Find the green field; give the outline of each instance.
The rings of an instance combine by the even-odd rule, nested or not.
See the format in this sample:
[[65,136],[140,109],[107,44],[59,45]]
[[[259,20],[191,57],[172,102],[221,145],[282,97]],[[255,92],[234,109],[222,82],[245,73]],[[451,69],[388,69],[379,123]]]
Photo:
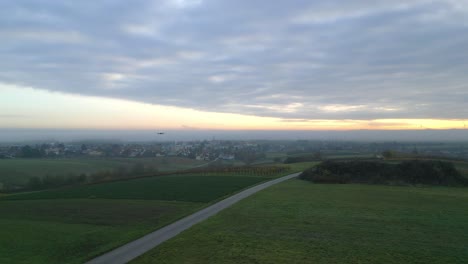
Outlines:
[[328,159],[362,159],[373,158],[376,156],[372,154],[332,154],[330,155],[325,155],[325,158]]
[[209,202],[225,195],[266,180],[264,177],[239,176],[210,176],[188,175],[175,175],[173,176],[161,176],[106,183],[68,187],[37,192],[23,193],[10,195],[2,199],[15,200],[58,199],[130,199],[161,200],[199,202]]
[[204,204],[183,202],[130,200],[38,200],[34,201],[0,201],[0,208],[0,257],[0,263],[82,263],[87,259],[93,256],[97,256],[117,246],[130,241],[160,227],[170,223],[183,216],[200,208]]
[[161,245],[138,259],[131,263],[323,263],[466,263],[468,254],[468,188],[435,187],[426,187],[422,188],[367,185],[321,185],[299,180],[290,180],[254,195]]
[[279,166],[283,166],[289,168],[291,173],[303,171],[316,165],[320,163],[318,162],[315,161],[311,162],[303,162],[287,164],[276,164]]
[[172,171],[192,168],[205,162],[175,157],[158,157],[156,158],[82,158],[59,159],[0,159],[0,183],[20,185],[27,183],[28,179],[34,176],[42,177],[48,175],[61,175],[66,176],[70,174],[79,174],[83,173],[87,174],[107,170],[114,170],[123,167],[129,168],[138,163],[156,168],[160,171]]
[[266,177],[174,175],[145,178],[106,183],[65,188],[36,192],[7,195],[0,198],[0,263],[82,263],[111,249],[131,241],[200,209],[216,200],[267,179]]

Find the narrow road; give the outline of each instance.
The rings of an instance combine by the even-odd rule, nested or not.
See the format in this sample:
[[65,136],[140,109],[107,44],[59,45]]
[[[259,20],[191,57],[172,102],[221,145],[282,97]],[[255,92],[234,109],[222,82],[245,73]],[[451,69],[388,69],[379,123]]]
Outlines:
[[296,177],[301,173],[295,173],[263,183],[250,188],[227,198],[173,223],[149,234],[143,237],[113,250],[97,258],[91,260],[86,264],[122,264],[127,263],[180,233],[185,230],[198,223],[216,214],[222,210],[255,193],[276,184],[292,178]]

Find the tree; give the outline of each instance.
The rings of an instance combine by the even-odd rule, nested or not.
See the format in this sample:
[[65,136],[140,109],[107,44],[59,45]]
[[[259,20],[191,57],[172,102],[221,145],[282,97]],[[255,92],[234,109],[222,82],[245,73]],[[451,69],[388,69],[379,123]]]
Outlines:
[[34,190],[42,188],[42,182],[41,178],[40,178],[36,176],[29,178],[28,185],[29,188]]
[[390,158],[394,157],[394,153],[390,150],[387,150],[382,152],[382,156],[387,159]]
[[145,173],[145,168],[143,163],[138,162],[133,165],[131,170],[131,174],[136,175],[140,175]]
[[24,157],[25,158],[38,158],[42,156],[40,150],[36,148],[32,148],[31,146],[27,145],[22,147],[21,146],[20,152],[20,156]]
[[280,157],[276,157],[272,160],[276,163],[281,163],[282,162],[282,158]]

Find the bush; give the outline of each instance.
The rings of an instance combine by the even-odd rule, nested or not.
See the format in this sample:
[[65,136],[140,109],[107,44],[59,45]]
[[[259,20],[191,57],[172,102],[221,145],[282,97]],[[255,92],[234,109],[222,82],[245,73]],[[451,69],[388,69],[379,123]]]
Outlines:
[[300,176],[301,179],[307,180],[318,183],[358,183],[381,184],[408,184],[413,185],[417,184],[432,185],[455,186],[468,186],[468,180],[463,177],[455,168],[453,164],[445,161],[427,161],[413,160],[404,162],[397,164],[391,164],[382,162],[364,161],[349,161],[345,162],[331,161],[327,161],[317,166],[303,172]]
[[319,152],[315,152],[317,153],[307,155],[299,156],[293,156],[287,157],[284,161],[285,164],[304,162],[321,161],[322,159],[323,158],[321,153]]

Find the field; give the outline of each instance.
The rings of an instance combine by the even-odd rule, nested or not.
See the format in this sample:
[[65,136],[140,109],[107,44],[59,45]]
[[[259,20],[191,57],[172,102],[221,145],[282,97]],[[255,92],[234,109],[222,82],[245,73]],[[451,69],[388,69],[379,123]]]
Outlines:
[[0,224],[3,228],[0,232],[0,263],[82,263],[91,256],[96,256],[124,243],[132,240],[169,223],[199,208],[202,204],[192,203],[161,201],[111,200],[42,200],[38,201],[0,201]]
[[10,200],[62,199],[133,199],[158,200],[201,202],[209,202],[225,195],[265,180],[263,177],[239,176],[235,177],[231,176],[209,176],[187,175],[175,175],[173,176],[161,176],[114,182],[55,189],[45,191],[15,194],[4,198]]
[[372,154],[332,154],[330,155],[325,155],[325,158],[330,159],[366,159],[373,158],[376,156]]
[[159,157],[155,158],[82,158],[60,159],[0,159],[0,183],[7,184],[21,185],[27,183],[28,179],[34,176],[42,177],[48,175],[61,175],[66,176],[70,174],[92,173],[100,171],[113,170],[123,167],[130,168],[135,164],[140,163],[146,166],[151,166],[161,171],[173,171],[191,168],[204,163],[203,161],[174,157]]
[[38,192],[24,193],[2,196],[0,202],[0,263],[80,263],[125,243],[129,242],[206,206],[214,201],[252,185],[268,179],[264,177],[242,176],[226,176],[172,175],[137,179],[56,189]]
[[320,163],[318,162],[297,162],[299,163],[283,164],[277,166],[283,166],[289,168],[290,172],[290,173],[299,172],[303,171],[316,165]]
[[362,185],[321,185],[299,180],[290,180],[254,195],[174,238],[132,262],[136,264],[151,263],[400,263],[466,263],[468,257],[468,188],[426,187],[422,188]]

